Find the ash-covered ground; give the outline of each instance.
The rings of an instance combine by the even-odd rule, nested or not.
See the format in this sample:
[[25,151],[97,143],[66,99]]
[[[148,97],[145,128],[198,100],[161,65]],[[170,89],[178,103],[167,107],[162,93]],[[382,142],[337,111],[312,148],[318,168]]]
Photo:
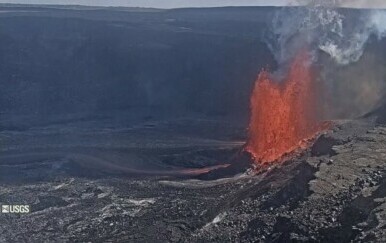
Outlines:
[[[142,175],[134,170],[151,171],[173,171],[177,169],[196,168],[223,163],[242,148],[242,140],[233,136],[240,134],[239,128],[216,121],[200,120],[188,120],[159,123],[140,127],[113,129],[88,129],[90,123],[83,121],[79,123],[36,128],[29,131],[3,131],[0,135],[2,144],[0,169],[1,175],[0,202],[10,204],[31,204],[31,214],[0,214],[0,242],[70,242],[101,241],[144,242],[262,242],[314,241],[332,242],[369,241],[384,242],[386,238],[386,176],[386,126],[377,123],[375,117],[371,116],[364,119],[338,122],[332,130],[321,136],[309,150],[293,160],[264,169],[256,175],[241,173],[231,177],[212,180],[198,180],[204,175],[187,175],[179,178],[171,175],[157,176]],[[216,134],[217,139],[209,138],[201,134],[189,135],[179,132],[179,127],[188,132],[195,129],[213,131],[216,127],[223,136]],[[223,168],[210,173],[221,175]],[[143,160],[147,167],[143,168]],[[224,161],[219,160],[223,155]]]

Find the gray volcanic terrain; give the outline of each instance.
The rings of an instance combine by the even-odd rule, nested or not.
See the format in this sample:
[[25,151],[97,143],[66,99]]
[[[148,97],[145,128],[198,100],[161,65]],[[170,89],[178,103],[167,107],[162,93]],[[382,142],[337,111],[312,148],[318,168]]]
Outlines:
[[[325,76],[343,80],[333,91],[332,103],[343,105],[327,115],[336,118],[332,127],[318,136],[309,148],[285,162],[263,166],[257,170],[243,149],[246,141],[249,115],[249,100],[255,79],[262,68],[277,69],[278,65],[266,42],[267,31],[278,8],[228,8],[164,10],[150,9],[37,6],[29,7],[6,5],[0,11],[0,205],[29,204],[32,212],[23,214],[0,213],[0,242],[292,242],[386,242],[386,112],[382,87],[370,79],[386,81],[386,72],[378,67],[386,63],[386,40],[371,37],[361,60],[351,66],[333,68]],[[361,105],[366,97],[358,96],[357,90],[368,90],[371,102]],[[347,82],[355,78],[362,80],[369,79],[369,86]],[[364,10],[340,10],[349,18]],[[334,65],[322,53],[320,66]],[[348,98],[342,99],[338,92],[348,86]],[[373,67],[377,67],[369,77],[363,74]],[[373,89],[379,90],[378,96],[370,95]]]

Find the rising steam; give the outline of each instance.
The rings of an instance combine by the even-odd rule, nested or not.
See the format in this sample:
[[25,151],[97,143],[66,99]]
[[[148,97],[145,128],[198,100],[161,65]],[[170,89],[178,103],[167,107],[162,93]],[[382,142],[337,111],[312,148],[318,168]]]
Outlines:
[[[348,10],[341,7],[354,7],[363,8],[376,7],[380,2],[369,5],[369,1],[321,0],[306,0],[297,2],[296,6],[283,8],[277,11],[265,39],[279,66],[278,74],[285,72],[296,55],[305,47],[309,49],[312,56],[312,61],[320,66],[320,76],[325,84],[328,96],[324,98],[325,102],[325,119],[344,119],[356,117],[363,115],[385,102],[386,88],[386,72],[384,66],[386,62],[386,55],[382,55],[384,46],[379,44],[386,35],[386,10],[375,9],[357,10]],[[299,8],[298,5],[307,5]]]
[[[245,148],[253,157],[257,163],[267,163],[280,161],[288,155],[307,146],[309,141],[322,131],[329,128],[331,123],[320,121],[327,118],[323,108],[328,107],[328,119],[346,118],[359,115],[373,108],[376,103],[384,97],[385,83],[384,68],[378,69],[386,60],[380,62],[364,51],[370,39],[374,37],[380,39],[386,36],[386,12],[378,10],[359,11],[338,9],[342,2],[334,0],[310,1],[306,7],[284,8],[277,13],[272,23],[271,30],[267,36],[267,43],[278,63],[279,67],[278,73],[283,75],[274,77],[264,70],[260,73],[254,87],[251,99],[251,117],[249,127],[249,138]],[[323,92],[325,87],[329,88],[326,97]],[[319,72],[315,72],[313,67],[318,65]],[[319,82],[320,78],[328,82]]]
[[338,1],[329,0],[327,1],[308,1],[307,7],[301,8],[284,8],[277,12],[267,36],[267,43],[279,64],[286,63],[296,55],[300,49],[307,45],[314,53],[314,59],[317,59],[317,52],[321,51],[328,54],[332,58],[340,65],[346,65],[359,60],[369,39],[373,35],[380,39],[386,36],[386,11],[382,10],[373,10],[363,11],[354,17],[346,16],[339,11],[336,7],[342,4]]

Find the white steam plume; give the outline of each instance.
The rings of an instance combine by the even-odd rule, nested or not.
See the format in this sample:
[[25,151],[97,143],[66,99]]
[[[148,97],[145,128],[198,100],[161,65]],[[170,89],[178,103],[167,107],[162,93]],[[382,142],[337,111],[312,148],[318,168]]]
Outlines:
[[268,35],[267,36],[267,43],[279,63],[285,63],[289,60],[302,48],[307,47],[314,53],[314,57],[317,58],[316,53],[320,50],[330,55],[338,64],[345,65],[359,60],[363,53],[366,44],[372,35],[378,38],[382,38],[386,36],[386,10],[370,10],[357,12],[353,15],[345,15],[339,12],[335,7],[339,5],[338,1],[328,0],[330,1],[309,1],[308,6],[299,8],[284,8],[277,12]]

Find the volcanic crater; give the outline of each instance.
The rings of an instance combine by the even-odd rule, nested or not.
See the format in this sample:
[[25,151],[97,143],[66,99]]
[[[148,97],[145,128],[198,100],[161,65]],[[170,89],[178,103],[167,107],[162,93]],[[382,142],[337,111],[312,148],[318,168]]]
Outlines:
[[[285,78],[279,81],[262,68],[268,64],[277,65],[271,52],[261,40],[264,31],[256,32],[256,27],[265,30],[275,16],[277,8],[230,8],[166,10],[44,7],[30,6],[4,6],[8,10],[1,13],[0,30],[2,44],[0,104],[0,204],[26,204],[31,206],[31,212],[26,214],[0,214],[0,242],[87,242],[91,239],[100,242],[347,242],[386,242],[386,105],[379,105],[365,115],[352,119],[325,122],[320,110],[318,82],[307,51],[300,52],[294,59]],[[386,63],[386,56],[377,50],[386,47],[385,39],[370,43],[365,54],[379,58],[380,63]],[[344,9],[346,16],[356,16],[359,10]]]

